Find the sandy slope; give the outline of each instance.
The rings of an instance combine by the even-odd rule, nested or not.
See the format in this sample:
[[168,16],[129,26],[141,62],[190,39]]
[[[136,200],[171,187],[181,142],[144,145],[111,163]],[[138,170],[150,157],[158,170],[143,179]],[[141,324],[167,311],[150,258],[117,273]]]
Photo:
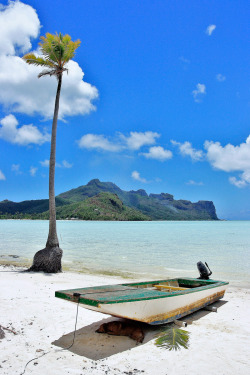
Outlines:
[[197,374],[244,375],[248,374],[250,362],[249,356],[250,332],[250,325],[248,317],[250,309],[250,290],[229,288],[223,300],[218,302],[218,313],[200,311],[185,319],[191,323],[186,329],[190,333],[189,344],[189,349],[182,348],[178,351],[168,351],[155,345],[154,331],[147,331],[144,343],[138,345],[127,337],[116,337],[95,333],[95,329],[104,321],[111,319],[107,316],[80,308],[78,319],[75,345],[69,350],[62,351],[60,347],[70,345],[72,341],[76,312],[76,305],[53,297],[56,290],[123,282],[121,279],[68,273],[53,275],[22,273],[13,268],[0,266],[0,325],[14,329],[17,335],[5,330],[6,337],[0,341],[0,373],[8,375],[21,374],[27,362],[32,358],[41,356],[45,352],[52,352],[32,362],[27,366],[25,374],[47,375],[82,374],[105,375],[123,374],[182,375]]

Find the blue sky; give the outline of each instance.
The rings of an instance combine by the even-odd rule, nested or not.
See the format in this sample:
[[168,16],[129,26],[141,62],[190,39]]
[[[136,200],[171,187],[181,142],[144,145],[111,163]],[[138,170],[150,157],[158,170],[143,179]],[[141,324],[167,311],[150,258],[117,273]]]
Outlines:
[[69,74],[64,75],[60,108],[60,119],[58,123],[56,189],[57,194],[75,187],[86,184],[92,178],[113,182],[125,190],[144,188],[149,193],[169,192],[177,199],[200,200],[212,200],[216,207],[218,216],[223,219],[250,219],[250,132],[249,128],[250,110],[249,77],[249,5],[247,1],[165,1],[77,0],[70,2],[62,0],[36,2],[38,1],[12,2],[2,1],[0,8],[1,41],[0,46],[0,200],[7,199],[17,201],[48,198],[48,163],[50,148],[51,120],[57,83],[55,77],[37,78],[39,68],[28,66],[20,57],[31,50],[39,53],[38,45],[39,37],[47,32],[70,34],[73,40],[80,39],[81,43],[73,62],[68,64]]

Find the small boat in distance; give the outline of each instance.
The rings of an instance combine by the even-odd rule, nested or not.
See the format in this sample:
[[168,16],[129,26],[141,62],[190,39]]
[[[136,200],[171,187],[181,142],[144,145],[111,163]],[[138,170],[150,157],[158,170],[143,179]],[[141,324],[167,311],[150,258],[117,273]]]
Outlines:
[[203,308],[220,299],[223,298],[228,282],[219,281],[208,279],[212,272],[208,273],[207,269],[203,263],[199,262],[197,265],[200,272],[200,278],[187,278],[183,277],[163,280],[118,284],[58,291],[55,292],[55,296],[72,302],[79,303],[82,307],[117,317],[129,319],[155,325],[168,323],[176,320]]

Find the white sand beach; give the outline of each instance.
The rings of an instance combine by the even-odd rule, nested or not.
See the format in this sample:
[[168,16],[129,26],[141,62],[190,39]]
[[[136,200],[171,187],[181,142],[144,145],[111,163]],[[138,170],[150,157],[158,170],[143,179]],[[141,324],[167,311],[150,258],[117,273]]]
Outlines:
[[250,309],[250,290],[229,287],[223,299],[215,304],[219,307],[217,313],[202,310],[185,318],[189,323],[186,329],[189,333],[189,349],[182,348],[177,351],[169,351],[155,345],[155,331],[149,329],[142,344],[138,344],[128,337],[99,334],[94,331],[105,321],[114,319],[106,315],[80,308],[79,310],[75,343],[69,350],[60,350],[72,344],[77,305],[54,297],[55,291],[59,290],[108,284],[114,284],[125,281],[119,278],[97,276],[66,272],[58,274],[28,273],[20,272],[22,268],[16,268],[9,266],[0,266],[0,325],[16,332],[5,330],[5,337],[0,342],[0,373],[4,375],[13,375],[22,374],[27,362],[36,357],[40,357],[29,363],[25,370],[25,374],[48,375],[79,374],[109,375],[129,374],[186,375],[214,374],[227,375],[246,375],[249,371],[250,361],[249,357],[250,331],[249,313]]

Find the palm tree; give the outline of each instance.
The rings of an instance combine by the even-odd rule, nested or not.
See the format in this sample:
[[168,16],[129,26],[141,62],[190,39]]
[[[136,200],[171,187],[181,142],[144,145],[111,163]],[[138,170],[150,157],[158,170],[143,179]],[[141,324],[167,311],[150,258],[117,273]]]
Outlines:
[[39,66],[45,68],[38,76],[38,78],[49,75],[50,76],[55,76],[57,80],[57,89],[52,127],[50,160],[49,177],[49,232],[46,247],[35,254],[32,265],[29,270],[35,271],[54,272],[52,273],[60,272],[62,268],[61,266],[62,250],[59,246],[59,243],[56,228],[56,217],[55,194],[54,185],[56,154],[56,143],[57,123],[59,108],[59,103],[62,81],[63,72],[68,71],[68,69],[64,66],[75,56],[75,50],[80,46],[80,40],[73,42],[69,35],[56,34],[54,35],[47,32],[46,37],[41,37],[40,45],[42,56],[37,56],[31,52],[22,57],[29,64]]

